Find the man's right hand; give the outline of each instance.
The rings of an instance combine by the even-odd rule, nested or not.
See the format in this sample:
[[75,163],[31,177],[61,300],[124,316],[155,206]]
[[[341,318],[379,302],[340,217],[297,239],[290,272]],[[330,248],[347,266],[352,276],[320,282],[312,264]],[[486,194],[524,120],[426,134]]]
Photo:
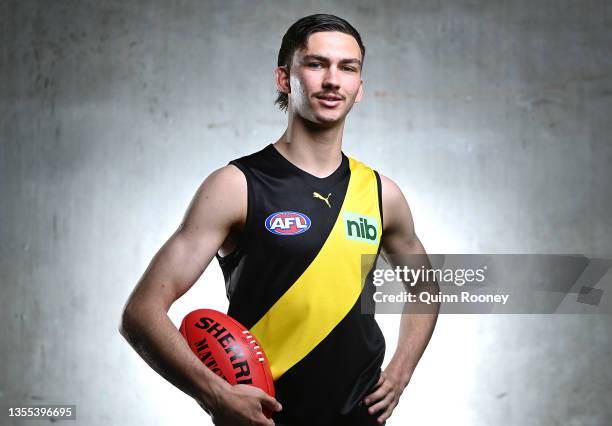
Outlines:
[[213,422],[216,426],[274,426],[274,421],[264,415],[263,411],[274,412],[280,411],[282,407],[278,401],[260,389],[253,386],[240,384],[226,387],[224,392],[220,393],[216,401],[207,407],[202,403],[199,404],[211,415]]

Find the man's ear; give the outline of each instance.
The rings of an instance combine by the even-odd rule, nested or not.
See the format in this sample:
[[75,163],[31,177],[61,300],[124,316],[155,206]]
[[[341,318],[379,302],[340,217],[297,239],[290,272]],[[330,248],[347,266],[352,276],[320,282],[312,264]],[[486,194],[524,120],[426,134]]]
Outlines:
[[355,103],[356,103],[360,102],[363,96],[363,80],[360,80],[360,84],[357,95],[355,99]]
[[289,75],[289,71],[286,66],[280,66],[274,69],[275,77],[275,81],[277,90],[283,93],[287,94],[291,92]]

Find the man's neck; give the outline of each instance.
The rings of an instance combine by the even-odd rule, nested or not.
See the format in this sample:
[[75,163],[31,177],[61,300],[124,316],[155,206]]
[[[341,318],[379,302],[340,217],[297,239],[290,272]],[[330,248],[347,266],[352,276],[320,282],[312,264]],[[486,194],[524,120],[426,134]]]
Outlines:
[[305,171],[317,177],[326,177],[333,173],[340,165],[342,160],[342,139],[344,127],[344,120],[336,125],[328,128],[323,128],[306,121],[298,117],[292,117],[286,130],[274,145],[279,152],[295,165]]

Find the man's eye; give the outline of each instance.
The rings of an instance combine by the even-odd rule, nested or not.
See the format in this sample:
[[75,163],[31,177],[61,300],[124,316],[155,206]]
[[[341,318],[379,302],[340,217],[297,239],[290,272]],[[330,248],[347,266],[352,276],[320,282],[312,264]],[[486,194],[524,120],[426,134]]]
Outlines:
[[321,63],[316,62],[312,62],[308,64],[308,66],[313,67],[318,67],[322,65]]
[[351,67],[344,67],[344,69],[348,71],[354,72],[358,71],[355,68]]

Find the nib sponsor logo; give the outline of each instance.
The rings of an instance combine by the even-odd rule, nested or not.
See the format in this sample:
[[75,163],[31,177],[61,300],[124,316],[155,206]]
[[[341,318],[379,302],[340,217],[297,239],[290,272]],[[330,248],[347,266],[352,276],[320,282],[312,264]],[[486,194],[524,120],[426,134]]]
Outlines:
[[345,229],[345,236],[347,239],[360,241],[372,244],[377,244],[379,238],[378,221],[374,218],[350,212],[344,212],[343,214]]

